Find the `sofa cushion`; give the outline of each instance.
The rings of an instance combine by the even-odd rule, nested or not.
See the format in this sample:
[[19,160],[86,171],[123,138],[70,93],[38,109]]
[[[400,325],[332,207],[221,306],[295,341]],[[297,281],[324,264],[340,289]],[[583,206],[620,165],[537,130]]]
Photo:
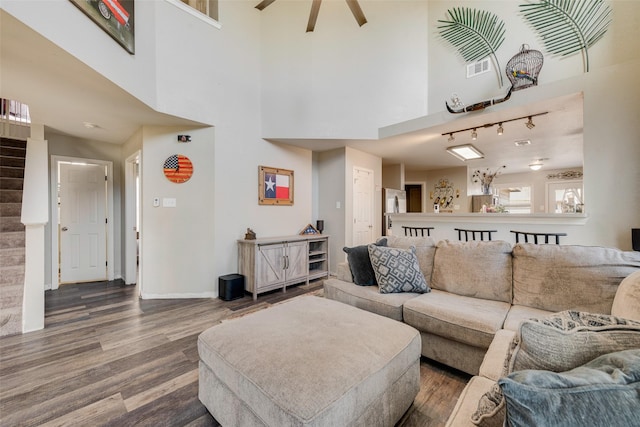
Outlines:
[[479,241],[459,242],[446,240],[438,242],[434,258],[434,264],[431,287],[437,289],[460,295],[488,300],[511,302],[512,288],[512,267],[511,244],[503,241]]
[[640,321],[640,269],[625,278],[620,284],[616,292],[612,306],[611,315],[633,320]]
[[405,293],[381,294],[376,286],[361,287],[354,284],[331,278],[324,281],[324,297],[342,302],[367,311],[399,321],[403,321],[403,304],[408,300],[422,294],[415,293]]
[[627,252],[611,248],[562,245],[539,245],[525,244],[515,244],[513,251],[513,304],[526,306],[554,312],[566,310],[577,310],[595,313],[610,313],[617,287],[623,279],[640,267],[640,252]]
[[[353,279],[353,283],[360,286],[373,286],[377,285],[375,274],[370,259],[368,249],[368,245],[360,245],[362,246],[348,247],[344,247],[343,250],[347,255],[347,260]],[[385,239],[380,239],[374,245],[386,246],[387,240]]]
[[558,373],[536,370],[526,370],[512,373],[508,377],[498,380],[505,396],[507,408],[507,425],[512,427],[527,426],[580,426],[584,425],[616,427],[638,425],[640,410],[640,350],[636,349],[606,354],[568,372]]
[[509,309],[509,303],[462,296],[442,291],[432,290],[431,292],[409,300],[405,302],[403,310],[405,323],[415,327],[419,330],[428,332],[480,348],[488,348],[495,334],[502,326]]
[[635,348],[640,348],[640,322],[633,321],[608,315],[595,314],[573,311],[559,312],[542,319],[533,319],[522,322],[518,332],[518,338],[519,342],[511,361],[511,372],[526,369],[539,369],[560,372],[575,368],[601,355],[612,352]]
[[534,318],[543,318],[553,314],[553,312],[519,305],[512,305],[510,309],[504,324],[503,328],[508,330],[517,331],[521,322],[527,320]]
[[433,268],[434,256],[436,248],[435,241],[430,237],[406,237],[390,235],[391,236],[387,236],[387,246],[396,248],[407,249],[414,247],[416,251],[416,256],[427,285],[430,286]]
[[422,293],[429,292],[430,290],[420,269],[415,253],[415,248],[404,249],[383,247],[372,244],[368,247],[371,262],[379,287],[380,293],[388,293],[411,292]]

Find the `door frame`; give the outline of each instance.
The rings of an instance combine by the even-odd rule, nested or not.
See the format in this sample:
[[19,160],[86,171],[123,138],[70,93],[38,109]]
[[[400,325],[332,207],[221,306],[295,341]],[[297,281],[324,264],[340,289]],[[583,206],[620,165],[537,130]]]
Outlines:
[[[141,180],[141,151],[137,150],[125,160],[125,189],[124,204],[125,208],[124,231],[124,246],[125,254],[124,259],[123,278],[126,284],[135,284],[139,281],[137,259],[141,248],[138,248],[138,242],[136,238],[136,232],[140,233],[140,229],[133,231],[136,225],[136,206],[142,209],[140,202],[140,195],[136,188],[136,182],[135,163],[138,162],[138,176]],[[138,225],[142,228],[141,224]]]
[[370,226],[372,239],[375,239],[376,234],[375,229],[376,216],[375,203],[375,171],[371,169],[354,165],[352,170],[351,183],[351,244],[354,244],[356,235],[354,206],[355,208],[355,183],[356,171],[361,171],[369,173],[371,177],[371,181],[370,192],[371,198],[369,203],[369,207],[371,215],[371,224]]
[[421,186],[421,212],[426,214],[427,210],[427,191],[426,189],[427,185],[426,181],[405,181],[404,185],[417,185]]
[[58,170],[59,163],[66,162],[73,162],[105,166],[107,170],[107,199],[106,204],[107,226],[106,232],[107,248],[106,252],[107,262],[107,280],[114,280],[115,249],[114,240],[113,166],[113,162],[109,161],[56,155],[52,155],[51,160],[50,173],[51,177],[50,182],[51,237],[51,290],[58,289],[60,284],[59,271],[59,249],[58,228],[59,219],[57,202],[58,198],[58,192],[57,185],[59,177]]

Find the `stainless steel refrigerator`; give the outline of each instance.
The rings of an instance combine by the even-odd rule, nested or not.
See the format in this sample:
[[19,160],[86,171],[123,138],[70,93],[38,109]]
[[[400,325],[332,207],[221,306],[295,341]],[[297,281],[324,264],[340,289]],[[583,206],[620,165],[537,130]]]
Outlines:
[[407,209],[406,196],[406,192],[403,190],[384,188],[382,197],[383,205],[382,211],[383,213],[383,218],[382,235],[392,235],[392,221],[388,214],[393,213],[406,213]]

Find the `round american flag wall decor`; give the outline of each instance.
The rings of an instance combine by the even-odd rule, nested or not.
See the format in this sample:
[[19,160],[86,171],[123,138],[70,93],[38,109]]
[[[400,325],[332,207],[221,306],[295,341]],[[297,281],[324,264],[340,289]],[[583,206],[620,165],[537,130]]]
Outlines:
[[163,168],[165,177],[172,182],[177,183],[183,183],[189,180],[193,173],[193,165],[189,158],[180,154],[175,154],[170,156],[165,160]]

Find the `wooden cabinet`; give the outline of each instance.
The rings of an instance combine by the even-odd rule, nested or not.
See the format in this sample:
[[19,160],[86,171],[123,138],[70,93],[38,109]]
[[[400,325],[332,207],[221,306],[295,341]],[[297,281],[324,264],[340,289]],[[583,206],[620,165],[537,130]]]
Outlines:
[[253,240],[238,240],[238,267],[239,273],[245,276],[245,284],[246,290],[252,293],[255,301],[258,294],[275,289],[282,288],[285,292],[287,286],[297,284],[321,277],[328,277],[328,236],[306,235],[302,236],[291,236],[275,238],[264,238]]

